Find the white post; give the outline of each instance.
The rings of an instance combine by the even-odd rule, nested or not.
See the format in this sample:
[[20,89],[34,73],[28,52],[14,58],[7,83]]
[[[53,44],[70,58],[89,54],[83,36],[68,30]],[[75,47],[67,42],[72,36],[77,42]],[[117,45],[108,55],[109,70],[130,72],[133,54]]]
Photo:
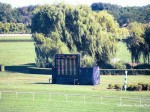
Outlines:
[[122,105],[121,100],[122,100],[120,96],[120,107]]
[[125,73],[124,86],[125,91],[126,91],[127,85],[127,71],[126,69]]
[[66,95],[66,103],[68,99],[67,97],[67,93]]
[[33,102],[34,100],[34,91],[33,93]]

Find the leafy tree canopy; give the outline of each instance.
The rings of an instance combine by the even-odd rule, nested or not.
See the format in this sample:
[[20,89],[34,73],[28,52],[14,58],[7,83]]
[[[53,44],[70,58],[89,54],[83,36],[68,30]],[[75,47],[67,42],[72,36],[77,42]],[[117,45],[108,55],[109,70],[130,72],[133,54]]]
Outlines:
[[121,26],[125,26],[131,22],[135,22],[134,21],[142,23],[149,23],[150,21],[150,5],[145,6],[141,7],[135,7],[137,6],[129,7],[123,7],[116,5],[105,3],[93,3],[91,6],[92,10],[97,11],[107,10],[109,13],[113,15],[120,25]]
[[130,35],[128,39],[127,40],[127,46],[129,50],[131,53],[132,62],[140,63],[138,62],[140,62],[140,58],[143,54],[144,63],[148,62],[149,64],[150,62],[150,58],[149,60],[150,56],[150,32],[149,28],[150,30],[150,25],[148,24],[143,24],[135,22],[131,23],[130,23],[128,27],[129,31],[130,31]]
[[92,66],[96,64],[101,65],[105,63],[108,63],[110,60],[114,55],[117,49],[116,44],[116,39],[120,38],[124,31],[120,28],[119,27],[118,23],[114,20],[113,16],[112,16],[105,11],[99,12],[98,13],[94,12],[88,7],[83,5],[77,6],[66,5],[59,3],[61,4],[39,7],[39,8],[34,16],[32,20],[32,28],[33,38],[36,42],[35,46],[35,50],[37,55],[37,64],[42,67],[46,67],[52,65],[53,60],[56,53],[65,53],[63,54],[72,53],[80,53],[83,58],[82,63],[83,66]]

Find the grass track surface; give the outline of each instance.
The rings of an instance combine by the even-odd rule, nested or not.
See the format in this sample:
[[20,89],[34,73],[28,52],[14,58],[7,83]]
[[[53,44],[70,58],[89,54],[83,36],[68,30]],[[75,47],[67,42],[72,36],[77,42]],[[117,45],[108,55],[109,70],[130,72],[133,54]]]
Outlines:
[[[24,64],[35,63],[35,58],[34,43],[32,42],[0,42],[0,64],[5,65],[20,65]],[[8,40],[10,40],[10,38],[12,38],[13,40],[30,39],[31,41],[31,37],[7,37],[8,38],[9,38]],[[0,41],[1,39],[3,37],[0,37]]]
[[[1,93],[0,106],[0,111],[5,112],[44,112],[54,112],[52,111],[59,112],[83,112],[99,112],[97,111],[104,112],[141,112],[141,111],[145,112],[149,112],[150,110],[150,100],[146,100],[146,99],[150,99],[150,92],[148,91],[136,92],[138,91],[131,92],[127,91],[127,92],[124,91],[108,90],[107,87],[109,83],[115,84],[118,83],[123,84],[124,76],[101,76],[101,84],[96,86],[69,85],[66,85],[48,84],[48,79],[52,77],[51,76],[45,75],[25,74],[21,73],[15,73],[4,72],[0,73],[0,89]],[[128,83],[133,84],[133,83],[142,82],[150,82],[150,76],[128,76]],[[130,99],[121,99],[121,106],[120,103],[120,97],[124,98],[125,97]],[[140,107],[139,97],[140,98],[142,103]],[[12,91],[10,92],[3,92],[5,91]],[[101,100],[101,95],[102,97],[102,103]],[[17,98],[16,95],[16,91],[17,93]],[[34,99],[33,96],[33,92],[34,94]],[[67,98],[66,100],[66,96],[67,94]],[[85,95],[85,100],[84,98]]]

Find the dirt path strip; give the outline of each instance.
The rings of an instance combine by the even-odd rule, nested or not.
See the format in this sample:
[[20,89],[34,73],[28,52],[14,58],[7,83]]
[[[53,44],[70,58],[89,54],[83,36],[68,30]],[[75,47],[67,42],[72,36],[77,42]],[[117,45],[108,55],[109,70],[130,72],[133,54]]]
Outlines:
[[31,34],[0,34],[0,37],[11,37],[16,36],[14,37],[19,36],[31,36]]

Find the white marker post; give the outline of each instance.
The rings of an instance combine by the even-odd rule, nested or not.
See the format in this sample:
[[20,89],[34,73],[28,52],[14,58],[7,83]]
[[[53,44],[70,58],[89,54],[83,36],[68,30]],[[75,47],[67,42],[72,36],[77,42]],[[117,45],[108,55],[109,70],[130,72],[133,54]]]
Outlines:
[[126,69],[125,74],[124,87],[124,88],[126,92],[127,84],[127,71]]

